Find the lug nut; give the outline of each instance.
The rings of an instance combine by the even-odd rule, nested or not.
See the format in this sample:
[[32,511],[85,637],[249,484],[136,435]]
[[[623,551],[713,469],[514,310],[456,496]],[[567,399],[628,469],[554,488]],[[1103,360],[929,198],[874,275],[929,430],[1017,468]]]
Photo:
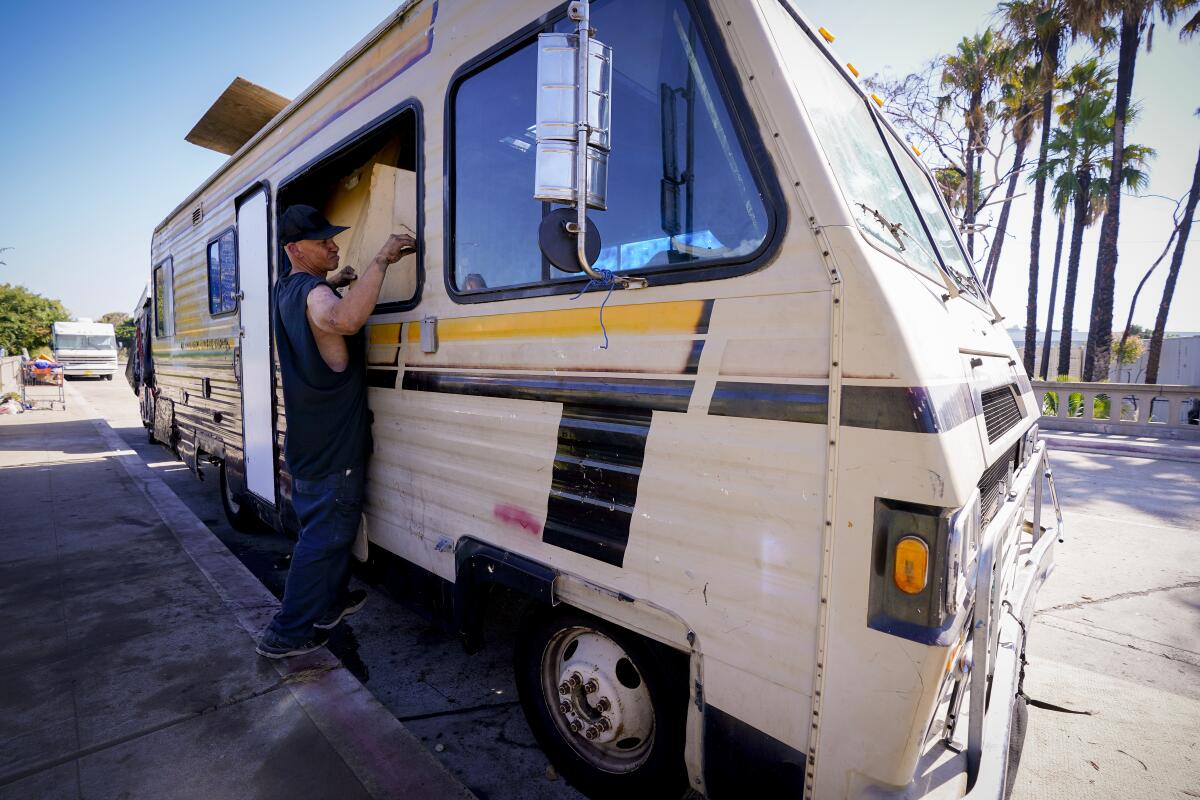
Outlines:
[[570,721],[569,727],[572,732],[578,733],[582,727],[582,723],[577,719],[575,719]]
[[584,687],[587,694],[591,694],[597,692],[599,688],[598,681],[594,678],[588,680]]
[[590,726],[585,733],[586,738],[590,740],[594,740],[598,735],[598,729],[594,726]]
[[564,715],[570,711],[570,704],[566,702],[561,702],[559,708],[559,709]]
[[559,685],[559,693],[566,696],[570,691],[570,685],[565,681]]
[[570,688],[578,687],[582,683],[582,679],[578,672],[576,672],[571,674],[568,679],[568,683]]
[[602,718],[598,720],[595,727],[599,729],[602,732],[607,731],[611,728],[611,724],[607,718]]
[[608,711],[611,707],[611,703],[607,697],[601,697],[596,704],[595,708],[602,713]]

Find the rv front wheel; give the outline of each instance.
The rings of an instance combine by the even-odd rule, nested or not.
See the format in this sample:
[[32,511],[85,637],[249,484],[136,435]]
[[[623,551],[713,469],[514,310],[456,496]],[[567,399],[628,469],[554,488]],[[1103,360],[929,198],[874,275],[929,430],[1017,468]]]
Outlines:
[[523,709],[534,734],[549,759],[569,782],[592,798],[680,797],[687,786],[683,755],[687,694],[685,681],[674,679],[657,647],[630,632],[579,611],[559,609],[533,612],[525,621],[518,635],[515,653],[516,680]]
[[243,495],[237,495],[232,488],[227,472],[226,462],[222,461],[220,467],[220,487],[223,510],[230,525],[236,530],[243,532],[255,532],[261,529],[261,524],[250,504]]

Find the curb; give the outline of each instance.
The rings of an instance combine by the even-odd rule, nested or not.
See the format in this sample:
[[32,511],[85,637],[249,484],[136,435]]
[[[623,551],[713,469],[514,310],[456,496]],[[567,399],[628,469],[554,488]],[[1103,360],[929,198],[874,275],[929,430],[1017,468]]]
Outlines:
[[[460,782],[324,647],[307,655],[271,662],[293,697],[373,798],[388,800],[392,798],[474,798],[473,794]],[[247,647],[251,647],[280,604],[266,588],[140,458],[80,392],[68,387],[72,400],[88,417],[126,476],[143,495],[249,636]]]

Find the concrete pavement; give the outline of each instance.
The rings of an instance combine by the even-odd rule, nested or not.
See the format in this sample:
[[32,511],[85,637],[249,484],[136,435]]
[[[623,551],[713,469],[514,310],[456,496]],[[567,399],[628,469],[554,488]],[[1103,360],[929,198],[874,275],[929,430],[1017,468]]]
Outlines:
[[1032,699],[1076,713],[1031,706],[1023,754],[1012,799],[1143,798],[1147,800],[1200,798],[1200,463],[1052,450],[1059,493],[1063,501],[1068,540],[1056,549],[1057,568],[1041,592],[1030,636],[1025,691]]
[[0,657],[0,798],[296,798],[468,798],[471,794],[326,650],[284,662],[271,662],[253,653],[254,637],[278,606],[274,598],[129,449],[76,391],[69,390],[68,411],[40,411],[0,420],[0,628],[5,634]]

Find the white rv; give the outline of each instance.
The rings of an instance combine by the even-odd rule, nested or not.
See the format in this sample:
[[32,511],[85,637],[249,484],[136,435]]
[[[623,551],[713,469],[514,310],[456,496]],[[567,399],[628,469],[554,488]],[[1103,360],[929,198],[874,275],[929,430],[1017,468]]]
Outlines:
[[511,0],[422,0],[405,4],[291,102],[238,79],[188,137],[232,156],[153,231],[147,377],[140,386],[147,427],[195,468],[216,464],[229,518],[293,526],[289,473],[280,453],[287,426],[272,349],[270,286],[287,264],[274,232],[281,209],[302,201],[342,225],[342,263],[360,267],[391,229],[415,230],[419,251],[393,267],[368,331],[374,442],[365,519],[371,550],[406,560],[444,584],[466,643],[478,647],[490,590],[498,584],[531,598],[513,665],[530,726],[559,772],[592,797],[677,797],[688,788],[707,797],[877,798],[1002,797],[1033,599],[1050,571],[1062,521],[1042,512],[1048,469],[1036,397],[929,173],[791,0]]
[[118,349],[113,325],[106,323],[97,323],[87,318],[69,322],[55,322],[52,326],[52,346],[55,360],[64,366],[64,374],[69,377],[88,376],[102,377],[110,381],[118,370]]

